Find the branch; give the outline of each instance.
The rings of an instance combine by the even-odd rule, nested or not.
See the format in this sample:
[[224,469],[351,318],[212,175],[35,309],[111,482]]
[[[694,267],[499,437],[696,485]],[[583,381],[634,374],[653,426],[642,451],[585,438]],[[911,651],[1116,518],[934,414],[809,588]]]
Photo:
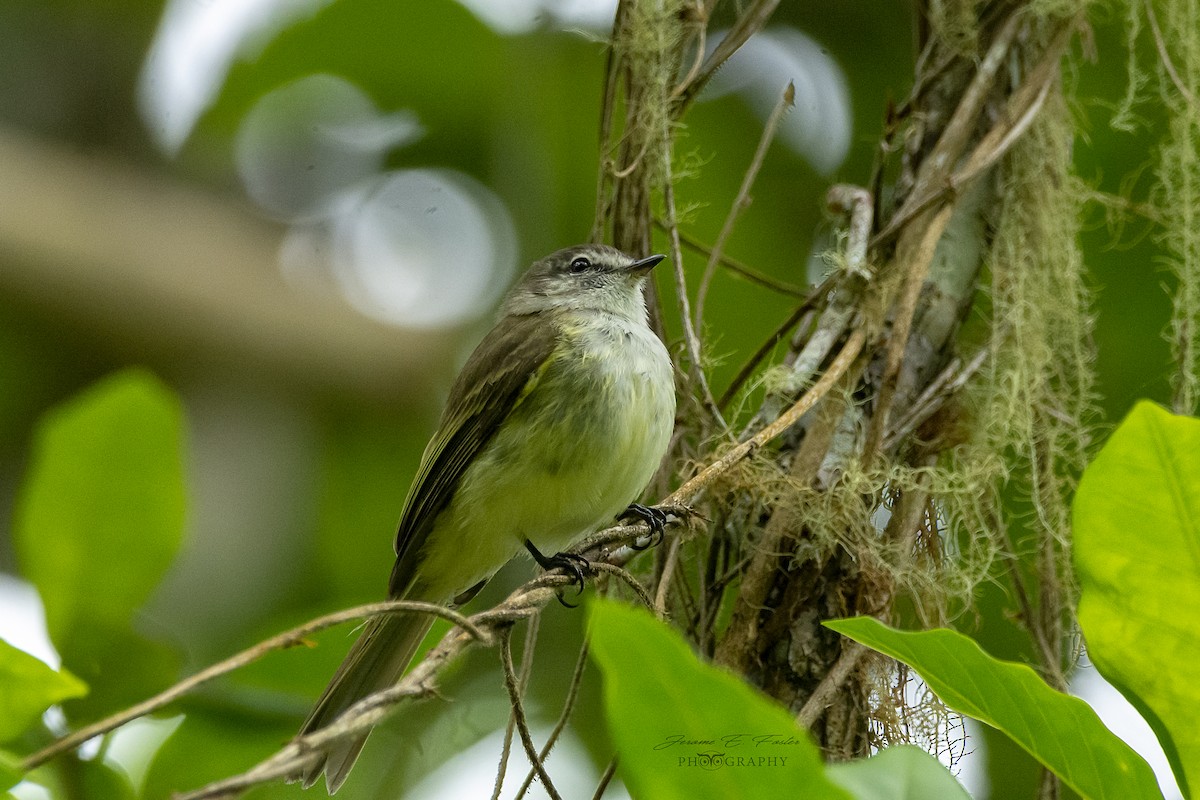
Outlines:
[[480,637],[462,627],[455,627],[393,686],[368,696],[352,706],[328,726],[295,738],[273,755],[244,773],[178,796],[175,800],[207,800],[233,798],[252,786],[282,779],[291,779],[320,757],[323,750],[339,740],[368,731],[382,722],[404,698],[428,696],[434,692],[436,675],[470,647],[481,643],[489,646],[495,643],[499,630],[536,614],[556,595],[556,588],[572,583],[571,577],[560,574],[542,576],[520,587],[498,606],[470,617],[467,621],[474,629],[485,633]]
[[489,636],[466,617],[441,605],[410,601],[388,601],[359,606],[322,616],[258,643],[183,680],[155,696],[57,740],[48,746],[24,759],[21,765],[22,771],[28,772],[64,752],[74,749],[93,738],[113,730],[135,719],[162,708],[209,681],[254,662],[271,652],[296,645],[312,634],[345,622],[380,615],[407,612],[427,613],[447,619],[480,641]]
[[[898,234],[910,221],[942,200],[949,194],[960,191],[975,178],[1003,156],[1032,123],[1058,73],[1058,65],[1076,26],[1072,20],[1064,23],[1045,51],[1042,58],[1007,102],[1005,113],[978,143],[960,168],[951,174],[948,169],[938,173],[938,179],[923,176],[903,206],[871,240],[871,247],[878,247]],[[957,161],[958,150],[944,156],[948,164]],[[925,163],[932,163],[932,158],[927,158]]]

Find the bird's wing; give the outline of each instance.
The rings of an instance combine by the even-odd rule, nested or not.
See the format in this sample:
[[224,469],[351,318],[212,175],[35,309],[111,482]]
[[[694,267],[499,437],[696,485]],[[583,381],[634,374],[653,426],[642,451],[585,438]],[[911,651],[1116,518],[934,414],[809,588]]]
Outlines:
[[437,516],[451,500],[465,471],[509,414],[535,387],[559,338],[557,328],[538,314],[519,317],[508,317],[504,325],[493,328],[472,353],[453,386],[438,429],[426,449],[402,511],[395,542],[397,560],[388,586],[392,597],[402,597],[416,573],[421,550]]

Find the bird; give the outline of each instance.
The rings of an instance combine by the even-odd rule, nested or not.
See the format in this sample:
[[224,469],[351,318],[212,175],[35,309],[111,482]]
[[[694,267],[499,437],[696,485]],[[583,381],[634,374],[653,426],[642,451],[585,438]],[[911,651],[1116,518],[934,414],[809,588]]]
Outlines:
[[[636,503],[663,460],[673,428],[676,402],[673,366],[665,346],[649,325],[643,286],[663,255],[635,258],[605,244],[584,244],[559,250],[533,263],[504,297],[497,322],[468,358],[451,389],[438,426],[426,448],[402,509],[394,544],[396,558],[388,583],[388,597],[458,606],[470,600],[498,569],[524,550],[544,569],[565,568],[582,587],[586,559],[564,551],[584,536],[615,518],[634,514],[661,528],[663,512]],[[399,681],[432,623],[432,615],[408,612],[371,618],[303,724],[300,736],[327,727],[354,703]],[[324,776],[330,796],[346,779],[370,731],[332,743],[294,779],[308,788]]]

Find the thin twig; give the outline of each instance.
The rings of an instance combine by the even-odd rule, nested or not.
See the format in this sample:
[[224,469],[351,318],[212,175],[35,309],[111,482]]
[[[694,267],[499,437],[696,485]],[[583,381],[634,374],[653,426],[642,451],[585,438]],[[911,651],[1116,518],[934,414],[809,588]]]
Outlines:
[[510,713],[506,726],[497,771],[494,782],[491,800],[499,800],[507,770],[507,764],[511,754],[511,747],[515,724],[513,715]]
[[346,622],[379,615],[406,612],[427,613],[447,619],[470,633],[472,637],[482,640],[488,636],[467,618],[457,612],[440,605],[413,601],[389,601],[363,605],[322,616],[260,642],[179,682],[153,697],[63,737],[24,759],[22,763],[22,771],[27,772],[43,764],[59,754],[73,749],[95,737],[108,732],[171,703],[205,683],[254,662],[270,652],[293,646],[312,634]]
[[596,789],[591,800],[600,800],[615,775],[618,759],[615,755],[610,761],[604,772],[600,778]]
[[740,443],[677,489],[664,500],[664,505],[688,505],[714,480],[757,449],[768,443],[793,425],[822,398],[826,395],[840,377],[850,366],[861,351],[866,339],[865,331],[860,327],[853,330],[842,349],[821,378],[791,406],[778,417],[752,437]]
[[[539,753],[539,760],[544,762],[561,734],[570,718],[576,702],[588,659],[589,646],[586,639],[581,646],[564,701],[563,708],[555,725]],[[531,767],[513,800],[522,800],[531,784],[536,771]]]
[[551,780],[534,745],[523,708],[521,687],[514,670],[511,649],[511,628],[506,626],[498,630],[500,657],[505,677],[505,685],[509,692],[512,714],[519,735],[531,764],[535,769],[544,789],[553,800],[562,800]]
[[676,536],[670,541],[662,572],[656,591],[653,603],[654,613],[660,618],[666,618],[666,600],[678,560],[683,537]]
[[591,241],[598,242],[603,238],[605,212],[611,206],[606,197],[606,193],[611,181],[612,151],[610,144],[612,133],[612,120],[616,102],[618,78],[621,62],[614,43],[618,41],[620,29],[624,24],[627,17],[630,0],[620,0],[616,9],[609,46],[606,53],[605,80],[599,127],[599,166],[596,191],[596,213],[591,234]]
[[[806,287],[779,280],[725,253],[720,253],[718,264],[723,267],[753,283],[780,294],[803,299],[809,297],[809,291]],[[681,244],[708,258],[712,255],[713,249],[694,236],[680,229],[679,236]],[[660,218],[655,225],[665,232],[667,227]]]
[[669,136],[664,138],[663,168],[665,173],[663,190],[667,229],[671,239],[671,257],[673,265],[679,309],[690,365],[689,374],[696,385],[701,403],[724,432],[728,427],[712,394],[705,375],[701,358],[701,344],[691,320],[691,313],[682,261],[682,249],[679,236],[671,170],[671,145]]
[[794,84],[789,81],[765,124],[753,157],[744,175],[739,189],[713,245],[697,291],[694,324],[695,329],[703,329],[704,310],[706,298],[726,243],[740,214],[750,203],[750,192],[760,170],[785,112],[794,106]]
[[696,76],[702,67],[705,54],[707,34],[707,26],[709,19],[708,12],[700,0],[697,1],[692,12],[695,16],[695,24],[697,28],[695,45],[696,50],[692,65],[685,76],[673,90],[672,95],[678,95]]
[[[519,689],[522,694],[526,691],[532,671],[533,658],[541,616],[535,616],[528,619],[522,655],[521,669],[518,678]],[[498,800],[501,793],[511,751],[512,735],[514,731],[516,718],[515,712],[510,714],[505,730],[501,753],[493,789],[492,800]]]
[[673,116],[678,119],[720,67],[755,33],[763,28],[778,5],[780,0],[754,0],[750,7],[741,15],[723,39],[719,42],[700,68],[690,80],[676,88],[673,94],[675,98]]
[[591,562],[591,566],[596,572],[614,575],[619,578],[632,589],[646,608],[653,611],[655,607],[654,601],[647,588],[628,571],[617,565],[600,560]]
[[827,295],[839,274],[835,272],[827,276],[784,321],[759,347],[751,357],[745,362],[718,401],[718,405],[726,410],[729,404],[762,361],[772,350],[800,321],[817,303]]

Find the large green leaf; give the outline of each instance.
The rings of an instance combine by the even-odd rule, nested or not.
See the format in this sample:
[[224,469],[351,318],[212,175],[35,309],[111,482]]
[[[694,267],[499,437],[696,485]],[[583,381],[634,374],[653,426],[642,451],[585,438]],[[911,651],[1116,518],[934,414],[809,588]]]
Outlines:
[[1094,711],[1084,701],[1053,690],[1029,666],[995,659],[984,652],[973,640],[952,630],[940,629],[922,632],[897,631],[872,618],[860,617],[826,622],[827,627],[911,666],[948,707],[1001,730],[1086,799],[1139,800],[1162,797],[1152,770],[1142,758],[1104,726]]
[[950,772],[934,757],[921,748],[909,745],[889,747],[868,759],[829,765],[827,772],[830,779],[851,792],[857,800],[970,800],[969,795]]
[[87,685],[65,670],[55,671],[38,659],[0,639],[0,742],[9,741],[19,735],[51,706],[63,700],[84,695],[87,691]]
[[1150,402],[1141,402],[1132,410],[1082,476],[1073,507],[1075,565],[1081,589],[1078,614],[1091,659],[1099,671],[1142,712],[1158,736],[1185,796],[1200,783],[1200,597],[1200,420],[1174,416]]
[[633,797],[649,800],[755,798],[849,799],[850,795],[827,779],[817,750],[787,712],[731,674],[697,660],[682,637],[644,611],[610,601],[597,600],[589,605],[592,653],[603,674],[606,717],[620,757],[619,770]]
[[[130,667],[170,660],[163,653],[134,658],[130,650],[132,616],[156,586],[175,555],[181,539],[185,504],[181,449],[182,419],[179,401],[163,384],[143,370],[130,370],[112,376],[48,413],[38,427],[30,467],[17,502],[15,542],[21,570],[36,586],[44,603],[49,632],[67,667],[91,684],[96,712],[116,702],[107,689],[124,681]],[[131,694],[142,696],[160,687],[142,684]]]

